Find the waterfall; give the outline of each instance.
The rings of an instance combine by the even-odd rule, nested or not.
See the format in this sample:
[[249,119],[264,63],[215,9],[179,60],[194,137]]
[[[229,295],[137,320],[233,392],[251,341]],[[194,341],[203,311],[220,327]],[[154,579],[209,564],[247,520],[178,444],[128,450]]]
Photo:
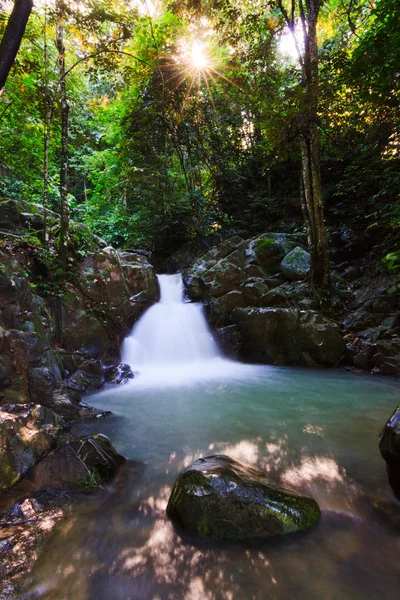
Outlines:
[[122,352],[122,360],[131,366],[133,370],[154,384],[158,381],[166,383],[188,377],[192,379],[215,377],[219,365],[232,362],[223,359],[206,321],[201,303],[184,302],[184,288],[181,274],[159,275],[160,301],[148,309],[134,326],[130,334],[124,341]]

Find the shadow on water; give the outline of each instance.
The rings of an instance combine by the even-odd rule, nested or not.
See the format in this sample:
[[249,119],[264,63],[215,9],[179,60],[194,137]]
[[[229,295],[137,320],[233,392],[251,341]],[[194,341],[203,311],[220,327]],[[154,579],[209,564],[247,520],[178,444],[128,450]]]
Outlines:
[[[309,453],[310,449],[296,445],[297,457],[290,447],[290,431],[281,437],[241,439],[234,444],[226,442],[213,443],[212,451],[224,451],[242,460],[253,462],[270,472],[272,479],[316,498],[323,509],[321,521],[309,532],[248,544],[223,544],[189,537],[173,526],[166,516],[165,511],[175,474],[202,451],[171,453],[168,460],[154,465],[130,461],[122,468],[115,482],[90,504],[75,508],[68,519],[59,525],[48,542],[29,582],[30,597],[51,600],[137,600],[158,599],[217,600],[283,598],[325,599],[392,598],[400,577],[395,558],[400,548],[400,535],[373,512],[371,501],[372,489],[368,490],[351,478],[332,456]],[[125,420],[120,416],[101,423],[106,433],[108,428],[120,427]],[[306,435],[315,440],[321,438],[320,431],[307,429]],[[171,447],[178,447],[178,439],[170,439]]]

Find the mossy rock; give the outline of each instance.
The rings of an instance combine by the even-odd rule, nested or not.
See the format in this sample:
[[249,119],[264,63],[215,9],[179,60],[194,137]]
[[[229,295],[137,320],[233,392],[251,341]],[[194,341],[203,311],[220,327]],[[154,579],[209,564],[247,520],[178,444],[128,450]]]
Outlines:
[[291,281],[295,281],[305,279],[310,271],[311,259],[310,253],[300,247],[296,247],[284,257],[280,265],[282,273]]
[[293,492],[277,486],[269,481],[265,473],[253,467],[238,462],[225,455],[214,455],[197,460],[180,474],[175,483],[167,508],[167,513],[170,518],[184,528],[188,533],[219,540],[238,540],[261,539],[301,531],[315,524],[320,516],[319,507],[313,499],[297,495]]

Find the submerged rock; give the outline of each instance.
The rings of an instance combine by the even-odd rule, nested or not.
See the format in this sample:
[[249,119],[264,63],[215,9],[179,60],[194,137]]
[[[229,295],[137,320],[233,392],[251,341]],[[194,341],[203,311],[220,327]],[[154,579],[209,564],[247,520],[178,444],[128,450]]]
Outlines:
[[390,484],[396,496],[400,499],[400,406],[398,406],[393,413],[381,431],[379,438],[379,448],[382,456],[386,462],[386,467]]
[[214,455],[199,459],[181,473],[177,479],[167,506],[167,513],[170,518],[184,527],[189,533],[220,540],[242,540],[262,538],[296,532],[312,526],[320,517],[319,507],[313,499],[301,496],[271,483],[263,471],[236,461],[225,455]]

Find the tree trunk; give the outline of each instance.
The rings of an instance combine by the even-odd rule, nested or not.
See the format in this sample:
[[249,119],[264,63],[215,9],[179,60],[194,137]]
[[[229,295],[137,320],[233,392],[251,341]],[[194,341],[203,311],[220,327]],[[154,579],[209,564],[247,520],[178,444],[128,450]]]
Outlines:
[[9,73],[14,62],[20,46],[22,38],[25,32],[26,25],[32,10],[33,4],[33,0],[15,0],[14,6],[10,16],[2,39],[0,45],[0,92],[4,87]]
[[303,85],[305,90],[304,103],[302,111],[300,129],[300,141],[302,161],[303,199],[303,213],[305,217],[308,240],[311,256],[311,287],[327,290],[330,286],[329,256],[327,243],[325,234],[319,149],[318,111],[318,46],[316,29],[319,9],[319,0],[308,0],[307,5],[307,15],[306,26],[303,20],[304,42]]
[[61,265],[64,269],[67,267],[68,255],[69,212],[67,197],[68,192],[67,183],[68,159],[68,126],[69,106],[67,100],[65,70],[64,28],[59,20],[56,27],[56,44],[58,52],[58,60],[60,81],[61,111],[61,157],[60,180],[60,228],[59,251],[59,258]]

